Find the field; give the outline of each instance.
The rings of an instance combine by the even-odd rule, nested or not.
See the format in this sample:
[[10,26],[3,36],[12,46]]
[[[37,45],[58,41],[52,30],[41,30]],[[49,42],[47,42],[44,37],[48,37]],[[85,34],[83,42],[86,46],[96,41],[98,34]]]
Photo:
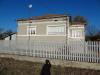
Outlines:
[[[22,61],[16,60],[12,58],[8,58],[0,57],[0,75],[40,75],[41,70],[44,63],[32,62],[26,61]],[[100,75],[100,70],[96,70],[86,69],[75,68],[67,67],[62,67],[58,65],[59,66],[52,65],[51,68],[51,75]]]

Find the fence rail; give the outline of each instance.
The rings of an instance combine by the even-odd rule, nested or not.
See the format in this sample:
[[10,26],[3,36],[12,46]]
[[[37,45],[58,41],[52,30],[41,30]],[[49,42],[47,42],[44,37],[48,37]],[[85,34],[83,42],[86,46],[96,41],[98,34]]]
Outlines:
[[56,42],[52,41],[54,42],[44,41],[24,41],[26,40],[22,41],[23,40],[11,41],[8,40],[4,41],[0,41],[0,53],[15,54],[20,55],[24,55],[37,57],[46,58],[59,59],[63,60],[76,61],[85,62],[100,63],[100,42],[98,41],[74,41],[60,42]]

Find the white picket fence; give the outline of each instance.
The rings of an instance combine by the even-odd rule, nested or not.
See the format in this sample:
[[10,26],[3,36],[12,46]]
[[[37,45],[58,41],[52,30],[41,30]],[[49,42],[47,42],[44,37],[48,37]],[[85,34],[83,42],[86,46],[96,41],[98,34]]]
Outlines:
[[100,42],[98,41],[72,41],[62,42],[42,41],[31,41],[33,40],[27,41],[23,40],[9,41],[5,40],[7,41],[0,41],[0,53],[15,54],[20,55],[24,55],[37,57],[42,58],[60,59],[63,60],[76,61],[85,62],[100,63]]

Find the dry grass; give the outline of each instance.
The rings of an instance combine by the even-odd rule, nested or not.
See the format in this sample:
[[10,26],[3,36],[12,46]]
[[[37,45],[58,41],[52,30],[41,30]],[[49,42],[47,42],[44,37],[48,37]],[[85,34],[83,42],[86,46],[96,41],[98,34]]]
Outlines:
[[[43,63],[31,62],[27,61],[23,61],[15,60],[11,58],[0,58],[0,75],[39,75],[42,67],[43,65]],[[100,70],[96,70],[84,69],[75,68],[67,67],[56,66],[52,65],[51,71],[51,75],[100,75]]]

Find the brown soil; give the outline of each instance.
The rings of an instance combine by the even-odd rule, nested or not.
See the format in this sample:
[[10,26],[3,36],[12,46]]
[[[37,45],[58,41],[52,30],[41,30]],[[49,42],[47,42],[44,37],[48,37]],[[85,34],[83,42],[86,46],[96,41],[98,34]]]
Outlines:
[[[40,72],[43,65],[43,63],[31,62],[27,61],[23,61],[15,60],[11,58],[0,58],[0,75],[40,75]],[[66,67],[56,66],[52,65],[51,70],[51,75],[100,75],[100,70],[96,70],[84,69],[76,68]]]

